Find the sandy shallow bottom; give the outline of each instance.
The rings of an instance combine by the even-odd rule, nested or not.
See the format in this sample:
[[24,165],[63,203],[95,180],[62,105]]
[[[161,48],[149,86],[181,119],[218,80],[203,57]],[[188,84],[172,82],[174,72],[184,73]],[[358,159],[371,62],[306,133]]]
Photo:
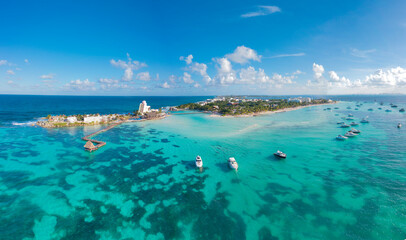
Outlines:
[[[97,126],[79,128],[47,129],[28,127],[0,128],[0,235],[0,239],[374,239],[404,239],[406,235],[406,145],[405,129],[396,129],[397,122],[404,121],[404,115],[398,112],[366,111],[379,106],[368,102],[358,111],[345,109],[355,103],[342,102],[333,106],[341,109],[324,112],[325,106],[308,107],[279,114],[266,114],[251,118],[214,118],[206,114],[174,115],[160,121],[125,123],[96,137],[108,144],[94,153],[83,152],[83,141],[79,138],[101,128]],[[336,135],[346,132],[335,124],[351,112],[357,122],[368,114],[371,123],[358,126],[362,133],[355,138],[343,142],[334,140]],[[228,157],[235,157],[239,165],[238,173],[229,169],[227,163]],[[202,155],[204,166],[202,172],[195,168],[195,155]],[[289,154],[286,160],[276,159],[272,153],[279,149]]]

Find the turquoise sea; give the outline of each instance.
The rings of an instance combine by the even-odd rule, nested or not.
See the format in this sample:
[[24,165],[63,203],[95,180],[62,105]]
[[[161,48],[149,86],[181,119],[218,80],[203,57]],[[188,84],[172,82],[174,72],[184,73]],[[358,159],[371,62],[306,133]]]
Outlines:
[[[229,118],[211,117],[207,114],[172,115],[162,120],[123,124],[94,138],[105,141],[107,145],[93,153],[84,152],[81,137],[103,127],[97,126],[76,128],[50,129],[29,126],[23,123],[32,121],[46,111],[54,112],[63,111],[73,112],[78,109],[107,113],[117,109],[92,109],[87,103],[77,99],[76,109],[71,109],[68,101],[57,109],[48,100],[39,100],[28,107],[6,104],[8,97],[1,96],[3,101],[0,113],[0,239],[230,239],[341,239],[406,239],[406,114],[398,111],[402,107],[406,107],[406,96],[336,96],[331,98],[342,101],[334,105],[309,107],[294,111],[244,118]],[[358,123],[364,117],[369,116],[370,123],[357,125],[362,132],[359,136],[345,141],[334,140],[337,135],[346,132],[336,124],[351,112]],[[156,97],[154,107],[175,105],[193,100],[198,101],[207,97],[167,99]],[[139,98],[128,100],[111,100],[124,102],[116,108],[124,112],[138,108]],[[227,161],[228,157],[235,157],[239,165],[239,172],[228,169]],[[203,157],[204,168],[201,172],[195,168],[194,159],[199,154]],[[276,159],[272,153],[279,149],[289,154],[286,160]],[[32,111],[23,118],[18,113]],[[397,104],[399,108],[390,108],[389,103]],[[399,121],[405,128],[396,128]],[[364,104],[355,110],[357,102]],[[12,100],[20,103],[17,95]],[[36,106],[44,110],[36,112]]]

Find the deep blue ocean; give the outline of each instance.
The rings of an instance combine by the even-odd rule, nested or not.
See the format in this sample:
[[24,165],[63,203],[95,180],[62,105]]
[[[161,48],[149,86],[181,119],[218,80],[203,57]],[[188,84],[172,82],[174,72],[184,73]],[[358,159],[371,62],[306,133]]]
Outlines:
[[[203,100],[210,97],[101,97],[0,95],[0,240],[30,239],[41,240],[121,239],[125,240],[156,239],[298,240],[361,240],[406,239],[406,113],[398,111],[406,106],[406,95],[326,96],[340,102],[330,105],[313,106],[286,112],[267,114],[254,117],[218,117],[203,113],[171,115],[160,120],[124,123],[93,138],[107,142],[105,146],[91,153],[84,150],[82,137],[106,126],[93,126],[47,129],[27,124],[49,114],[118,113],[134,112],[142,100],[156,108]],[[355,128],[362,132],[357,136],[341,142],[335,137],[348,131],[336,123],[341,121],[360,123]],[[228,168],[228,157],[234,157],[240,166],[237,172]],[[195,168],[195,159],[198,154],[203,158],[203,170]],[[278,150],[288,153],[286,159],[278,159],[272,154]],[[359,122],[368,116],[369,124]],[[397,123],[403,123],[403,128],[397,128]],[[397,108],[391,107],[390,103],[397,104]],[[355,119],[347,120],[349,114]]]

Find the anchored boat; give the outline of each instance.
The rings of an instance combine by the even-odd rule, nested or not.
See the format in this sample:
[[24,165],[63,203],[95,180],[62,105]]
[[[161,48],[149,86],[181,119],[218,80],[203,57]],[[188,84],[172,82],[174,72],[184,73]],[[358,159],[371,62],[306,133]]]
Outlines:
[[233,169],[238,170],[238,164],[235,159],[234,157],[231,157],[228,159],[229,167]]
[[195,164],[196,162],[196,167],[200,168],[204,167],[203,166],[202,158],[198,155],[196,158]]
[[281,151],[280,150],[276,150],[278,151],[274,153],[275,156],[281,158],[286,158],[287,155]]

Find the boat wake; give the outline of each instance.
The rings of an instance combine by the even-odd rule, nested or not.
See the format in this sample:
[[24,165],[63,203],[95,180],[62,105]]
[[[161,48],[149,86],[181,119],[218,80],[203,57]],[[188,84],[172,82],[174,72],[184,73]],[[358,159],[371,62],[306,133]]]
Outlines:
[[29,121],[27,122],[12,122],[11,124],[14,126],[31,126],[36,124],[36,121]]

